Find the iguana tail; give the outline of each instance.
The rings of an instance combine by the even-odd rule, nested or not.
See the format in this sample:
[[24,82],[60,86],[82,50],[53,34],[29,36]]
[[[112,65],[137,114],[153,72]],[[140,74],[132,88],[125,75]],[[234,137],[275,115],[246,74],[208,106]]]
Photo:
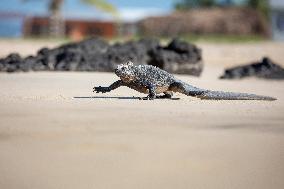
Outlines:
[[201,93],[202,94],[192,95],[195,96],[202,99],[223,100],[261,100],[272,101],[277,99],[272,97],[259,95],[244,93],[227,92],[219,91],[212,91],[208,90]]
[[267,96],[258,95],[254,94],[242,93],[231,92],[215,91],[202,89],[195,87],[183,82],[178,82],[173,85],[173,91],[179,92],[189,96],[193,96],[201,99],[216,100],[263,100],[270,101],[277,100],[276,98]]

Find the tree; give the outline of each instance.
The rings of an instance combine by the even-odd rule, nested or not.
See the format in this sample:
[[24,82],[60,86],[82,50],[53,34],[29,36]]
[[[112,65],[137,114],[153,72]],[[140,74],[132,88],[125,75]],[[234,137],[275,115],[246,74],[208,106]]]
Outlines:
[[[61,13],[64,0],[49,0],[48,8],[49,18],[49,35],[52,37],[60,37],[64,36],[65,31],[65,27],[63,17]],[[115,17],[119,16],[118,15],[116,8],[105,0],[80,0],[83,2],[90,5],[94,6],[99,9],[103,11],[107,12],[111,14]],[[25,1],[32,1],[30,0],[22,0]]]
[[175,4],[175,8],[178,10],[184,10],[192,8],[201,7],[210,7],[217,6],[218,2],[217,4],[216,0],[181,0]]
[[246,0],[248,1],[246,3],[248,7],[255,9],[259,11],[267,18],[269,17],[269,4],[268,0]]
[[64,22],[63,18],[61,14],[62,4],[63,6],[63,0],[50,0],[49,3],[48,9],[49,15],[49,35],[52,37],[59,37],[64,36],[65,30]]
[[267,18],[269,17],[269,0],[245,0],[238,4],[236,1],[232,0],[175,0],[178,2],[175,4],[175,8],[178,10],[184,10],[192,8],[200,7],[204,7],[223,6],[243,6],[251,8],[257,10],[261,13]]

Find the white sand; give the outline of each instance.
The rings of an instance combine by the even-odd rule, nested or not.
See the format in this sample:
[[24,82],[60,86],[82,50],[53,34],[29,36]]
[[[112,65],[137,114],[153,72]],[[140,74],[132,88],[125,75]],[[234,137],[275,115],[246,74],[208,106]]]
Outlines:
[[[203,47],[206,65],[203,76],[198,78],[181,75],[176,76],[196,86],[210,89],[253,93],[272,96],[279,99],[273,102],[255,101],[205,101],[178,94],[174,96],[180,100],[166,100],[142,101],[132,98],[144,95],[124,87],[107,94],[93,94],[91,90],[94,85],[107,85],[116,80],[116,76],[111,73],[50,73],[46,72],[11,74],[0,73],[0,189],[59,189],[63,188],[74,189],[140,188],[183,189],[193,188],[240,189],[284,189],[284,82],[249,79],[237,81],[228,81],[218,80],[217,76],[221,74],[224,66],[232,65],[258,57],[266,53],[278,62],[282,61],[284,44],[264,43],[266,44],[224,45],[199,44]],[[218,56],[222,52],[231,56],[224,58]],[[251,51],[251,55],[245,54]]]

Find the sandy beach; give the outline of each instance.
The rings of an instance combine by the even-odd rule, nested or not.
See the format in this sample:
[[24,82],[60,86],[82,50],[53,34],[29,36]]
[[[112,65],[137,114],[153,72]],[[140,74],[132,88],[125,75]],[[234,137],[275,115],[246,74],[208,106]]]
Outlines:
[[[154,189],[186,189],[190,188],[215,189],[284,189],[284,81],[271,81],[253,78],[232,81],[218,79],[225,67],[253,61],[267,55],[284,67],[284,43],[263,42],[261,43],[229,44],[212,44],[202,43],[198,44],[203,50],[205,69],[200,78],[183,75],[175,76],[198,87],[219,90],[252,93],[276,97],[278,101],[208,101],[176,94],[172,100],[141,101],[136,98],[145,96],[124,86],[108,94],[98,94],[92,93],[93,86],[110,84],[118,78],[112,73],[43,72],[18,73],[14,74],[0,73],[0,188],[11,189],[78,189],[108,189],[112,188],[123,189],[133,188]],[[1,58],[13,51],[19,51],[23,55],[36,52],[39,47],[46,45],[41,42],[29,42],[0,40]],[[50,48],[59,44],[49,43]]]

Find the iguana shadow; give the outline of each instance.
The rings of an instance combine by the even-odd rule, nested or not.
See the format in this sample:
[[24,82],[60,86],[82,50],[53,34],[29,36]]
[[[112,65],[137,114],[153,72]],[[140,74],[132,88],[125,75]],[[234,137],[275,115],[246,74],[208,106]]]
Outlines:
[[[76,96],[72,98],[77,99],[112,99],[127,100],[141,100],[141,98],[139,97],[133,97],[135,96],[129,97],[122,97],[106,96]],[[181,98],[169,98],[171,99],[166,99],[169,100],[178,100]],[[159,99],[158,97],[157,100]]]

